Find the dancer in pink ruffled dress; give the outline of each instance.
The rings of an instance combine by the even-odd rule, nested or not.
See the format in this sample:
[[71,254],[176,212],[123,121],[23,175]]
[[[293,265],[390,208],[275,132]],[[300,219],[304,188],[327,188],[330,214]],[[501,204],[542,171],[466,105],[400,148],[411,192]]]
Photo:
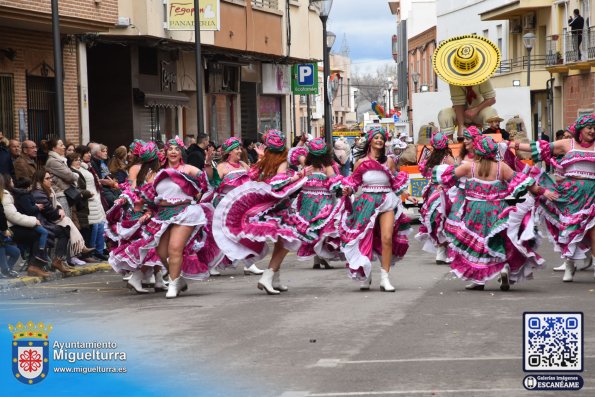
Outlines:
[[371,280],[371,262],[377,255],[381,257],[381,269],[380,290],[390,292],[396,291],[389,279],[390,267],[405,255],[409,246],[407,235],[410,231],[410,219],[404,214],[404,207],[399,196],[408,186],[408,174],[404,172],[396,172],[396,166],[393,160],[385,155],[386,132],[381,126],[373,126],[366,132],[366,144],[356,155],[357,160],[353,174],[343,180],[344,189],[343,194],[348,197],[360,187],[363,193],[353,201],[353,205],[346,201],[347,209],[341,223],[342,250],[348,262],[349,277],[360,282],[360,289],[365,290],[370,288]]
[[120,273],[131,272],[131,276],[127,281],[129,287],[139,293],[149,293],[147,289],[143,288],[144,275],[155,274],[155,291],[163,291],[167,289],[163,277],[164,268],[154,250],[141,262],[138,249],[130,247],[135,245],[140,246],[138,241],[143,239],[143,227],[156,210],[145,194],[150,188],[152,181],[160,167],[160,163],[157,146],[152,142],[146,143],[135,142],[135,149],[133,153],[137,158],[139,163],[132,166],[129,171],[128,183],[124,185],[120,198],[115,201],[114,205],[106,214],[108,225],[106,232],[106,238],[118,244],[110,250],[109,262],[114,270]]
[[210,187],[207,175],[212,176],[211,159],[207,156],[204,172],[193,166],[182,163],[183,142],[177,137],[166,142],[166,161],[164,166],[155,176],[152,187],[155,196],[153,200],[157,207],[157,212],[145,228],[145,244],[139,248],[141,263],[148,259],[152,249],[156,248],[161,261],[168,269],[171,278],[165,298],[174,298],[188,288],[185,279],[203,280],[209,277],[209,269],[217,265],[222,260],[223,255],[213,240],[211,225],[213,210],[212,204],[199,203],[201,196],[209,192]]
[[[212,201],[213,206],[216,208],[220,202],[229,192],[238,187],[251,180],[248,174],[250,167],[241,160],[242,150],[240,140],[235,137],[231,137],[222,144],[223,156],[222,162],[217,165],[217,171],[221,181],[215,191],[215,195]],[[258,268],[254,263],[263,258],[257,257],[252,257],[249,259],[244,259],[244,274],[248,275],[252,274],[257,275],[261,275],[264,271]],[[226,267],[234,263],[226,256],[219,267]]]
[[423,250],[432,253],[436,253],[436,264],[445,264],[448,262],[447,251],[448,242],[444,233],[444,225],[447,213],[446,208],[446,191],[438,184],[431,182],[432,172],[435,166],[443,164],[454,165],[455,161],[448,145],[448,139],[447,135],[441,132],[437,132],[432,137],[430,142],[433,148],[432,152],[428,158],[419,164],[420,171],[429,181],[422,193],[423,200],[423,204],[420,210],[421,225],[418,234],[414,237],[421,242]]
[[302,241],[295,228],[286,223],[292,194],[298,191],[306,181],[304,175],[307,170],[297,173],[288,168],[286,143],[284,133],[273,129],[264,135],[265,155],[251,168],[250,175],[253,180],[238,187],[229,192],[218,205],[215,212],[213,230],[216,242],[231,260],[237,260],[265,256],[267,251],[266,241],[274,243],[274,250],[268,267],[258,282],[257,287],[272,296],[289,289],[280,282],[280,270],[281,264],[289,250],[298,251]]
[[340,249],[339,224],[343,208],[343,200],[336,200],[336,193],[341,191],[341,182],[343,178],[339,173],[338,169],[334,163],[330,150],[323,138],[316,138],[306,143],[306,155],[304,163],[310,170],[307,176],[307,180],[293,203],[287,223],[297,229],[298,234],[302,239],[302,243],[297,253],[298,260],[308,260],[316,256],[326,261],[339,260],[343,258]]

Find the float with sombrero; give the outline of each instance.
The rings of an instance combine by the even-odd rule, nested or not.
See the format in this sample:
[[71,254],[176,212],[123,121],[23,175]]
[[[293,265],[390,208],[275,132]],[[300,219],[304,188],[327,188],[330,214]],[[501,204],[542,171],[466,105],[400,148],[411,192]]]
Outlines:
[[[475,125],[480,131],[484,131],[488,123],[488,119],[501,119],[494,108],[496,93],[489,80],[496,72],[500,66],[500,52],[497,46],[487,38],[475,35],[461,35],[442,41],[435,50],[432,57],[433,69],[438,77],[449,84],[451,101],[450,106],[441,110],[438,114],[439,129],[449,135],[451,142],[449,146],[456,157],[462,149],[462,143],[457,143],[457,133],[460,133],[458,123],[461,118],[458,113],[462,107],[463,118],[463,128]],[[433,108],[438,110],[435,99],[430,106],[416,101],[414,108],[419,108],[420,113],[414,113],[413,120],[423,123],[416,140],[417,146],[418,162],[430,152],[429,139],[436,128],[429,128],[427,123],[436,117],[428,118],[428,109]],[[428,182],[422,177],[416,164],[405,164],[400,169],[410,174],[411,182],[411,196],[417,196]],[[503,102],[500,106],[511,114],[518,114],[518,106]],[[431,95],[445,95],[443,90],[441,93],[424,93],[416,96],[417,101],[431,97]],[[495,141],[500,142],[503,137],[499,134],[486,134],[493,137]],[[471,114],[467,114],[466,110],[471,110]],[[531,114],[528,107],[526,114]],[[418,114],[426,115],[420,118]]]

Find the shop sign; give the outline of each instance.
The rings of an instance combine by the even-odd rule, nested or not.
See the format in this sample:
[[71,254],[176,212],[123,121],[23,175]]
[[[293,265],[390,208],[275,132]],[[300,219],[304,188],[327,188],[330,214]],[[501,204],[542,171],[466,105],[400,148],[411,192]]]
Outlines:
[[[194,31],[194,0],[166,0],[167,14],[167,30],[190,31]],[[199,18],[201,31],[220,31],[220,0],[199,0]]]

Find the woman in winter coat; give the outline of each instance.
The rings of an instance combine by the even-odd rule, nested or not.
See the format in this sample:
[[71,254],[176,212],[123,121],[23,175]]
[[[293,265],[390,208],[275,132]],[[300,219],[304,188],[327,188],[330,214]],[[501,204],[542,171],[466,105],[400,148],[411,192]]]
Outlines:
[[30,276],[47,277],[51,274],[45,271],[34,259],[34,253],[38,252],[40,235],[35,229],[36,226],[41,226],[41,222],[36,217],[23,214],[19,212],[15,206],[13,197],[7,189],[11,185],[5,185],[5,178],[0,174],[0,194],[2,204],[8,225],[13,234],[13,242],[20,244],[29,250],[30,253],[27,274]]
[[[80,167],[75,170],[83,177],[86,188],[91,194],[87,202],[89,211],[88,220],[91,229],[91,233],[87,243],[88,246],[96,250],[95,256],[102,260],[107,260],[107,256],[103,254],[105,249],[104,228],[104,223],[106,219],[104,208],[102,204],[100,191],[97,190],[97,184],[94,176],[90,169],[91,167],[89,164],[91,157],[90,151],[84,151],[81,147],[79,154],[82,150]],[[76,166],[78,163],[72,163]]]
[[51,186],[56,195],[56,198],[61,207],[69,218],[71,217],[71,213],[69,204],[64,192],[66,190],[74,184],[76,177],[67,165],[65,154],[65,146],[61,139],[52,138],[48,143],[49,152],[45,168],[53,177]]
[[66,216],[64,209],[58,201],[55,193],[52,188],[52,177],[48,171],[42,167],[35,172],[34,177],[34,187],[32,194],[36,204],[40,204],[42,217],[41,219],[43,226],[53,232],[56,240],[54,257],[52,261],[52,266],[60,270],[67,267],[64,262],[67,258],[92,251],[93,250],[85,247],[84,239],[70,218]]

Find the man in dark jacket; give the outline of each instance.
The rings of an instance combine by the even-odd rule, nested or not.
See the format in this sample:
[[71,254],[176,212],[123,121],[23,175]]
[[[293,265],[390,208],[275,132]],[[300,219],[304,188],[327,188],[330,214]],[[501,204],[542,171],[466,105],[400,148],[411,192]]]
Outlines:
[[188,155],[188,164],[192,165],[202,170],[204,168],[206,153],[206,149],[209,143],[209,137],[204,134],[198,137],[198,143],[196,144],[196,148],[192,147],[192,151]]
[[576,51],[578,56],[577,60],[581,61],[581,55],[580,46],[582,42],[582,38],[584,26],[584,18],[580,15],[580,11],[577,9],[573,9],[573,16],[569,17],[568,22],[572,34],[573,40],[573,46]]
[[7,146],[8,141],[4,138],[2,130],[0,133],[0,174],[8,175],[14,180],[16,179],[14,169],[12,158]]

